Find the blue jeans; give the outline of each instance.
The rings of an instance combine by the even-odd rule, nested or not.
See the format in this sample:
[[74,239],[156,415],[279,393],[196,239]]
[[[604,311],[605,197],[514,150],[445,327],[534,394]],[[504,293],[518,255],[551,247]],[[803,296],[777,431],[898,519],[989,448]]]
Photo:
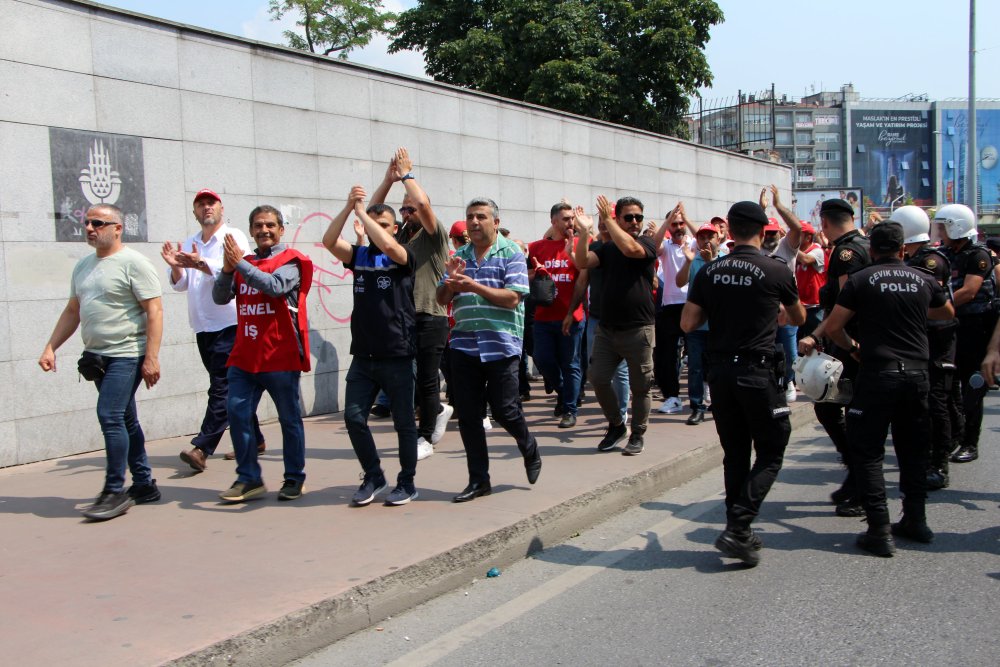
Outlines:
[[785,376],[786,382],[790,382],[794,380],[794,374],[793,365],[797,358],[797,335],[798,327],[793,325],[783,325],[777,327],[776,342],[781,344],[784,350],[785,358]]
[[245,483],[261,482],[261,469],[258,462],[257,443],[252,420],[265,390],[275,403],[282,432],[284,467],[284,479],[304,481],[305,449],[304,428],[301,415],[300,398],[300,371],[281,371],[252,373],[231,366],[228,371],[229,389],[227,403],[231,435],[237,462],[237,481]]
[[562,335],[562,321],[540,321],[536,320],[534,324],[534,360],[546,381],[557,391],[557,404],[562,406],[564,414],[577,415],[577,400],[579,395],[581,372],[580,350],[583,331],[583,322],[573,322],[569,335]]
[[708,330],[696,330],[689,332],[686,336],[686,340],[688,359],[688,390],[691,410],[706,410],[704,389],[705,384],[705,351],[707,346]]
[[144,357],[105,357],[105,375],[95,383],[99,394],[96,411],[105,442],[106,458],[106,477],[103,491],[118,493],[124,490],[126,465],[131,472],[134,485],[145,485],[151,483],[152,479],[145,448],[144,434],[138,421],[135,399],[135,393],[142,379],[141,372]]
[[[227,396],[228,392],[228,373],[227,362],[235,341],[237,327],[234,325],[215,332],[197,332],[196,339],[201,358],[210,378],[207,407],[199,433],[192,440],[192,445],[202,450],[209,456],[214,453],[228,426]],[[262,443],[266,440],[260,430],[256,414],[252,416],[256,442]]]
[[344,418],[352,446],[366,476],[377,478],[384,476],[375,442],[368,424],[369,412],[380,390],[388,397],[395,430],[397,434],[400,466],[397,483],[412,487],[417,465],[417,428],[414,416],[414,390],[413,357],[402,357],[383,359],[371,359],[353,357],[346,379]]
[[[618,399],[619,403],[621,419],[624,422],[627,416],[627,409],[630,398],[629,376],[627,363],[623,360],[619,365],[612,379],[612,387]],[[600,321],[596,316],[591,315],[587,322],[587,344],[588,356],[592,354],[594,347],[594,341]]]

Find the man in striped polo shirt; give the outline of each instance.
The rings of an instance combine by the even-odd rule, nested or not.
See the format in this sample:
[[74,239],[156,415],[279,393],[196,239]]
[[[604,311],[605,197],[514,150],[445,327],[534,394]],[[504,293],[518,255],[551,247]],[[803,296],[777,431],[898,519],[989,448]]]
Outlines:
[[453,313],[455,324],[451,336],[451,392],[459,418],[459,428],[467,456],[470,484],[454,498],[454,502],[466,502],[491,493],[486,437],[482,419],[483,404],[488,400],[495,420],[514,438],[523,457],[529,483],[534,484],[540,473],[541,459],[536,440],[528,431],[519,399],[518,371],[524,327],[524,308],[521,299],[529,291],[525,256],[514,242],[498,235],[499,211],[495,201],[478,197],[469,203],[466,210],[466,227],[470,242],[458,250],[449,260],[437,291],[438,303],[445,305],[454,300]]

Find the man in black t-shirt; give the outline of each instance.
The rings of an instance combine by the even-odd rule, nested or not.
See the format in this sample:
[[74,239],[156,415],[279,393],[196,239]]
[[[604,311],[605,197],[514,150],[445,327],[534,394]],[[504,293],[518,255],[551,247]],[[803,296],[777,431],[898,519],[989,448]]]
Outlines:
[[[868,241],[855,227],[853,206],[842,199],[830,199],[823,202],[820,213],[822,231],[833,244],[827,270],[827,281],[820,291],[820,304],[827,318],[836,304],[841,289],[850,275],[870,264]],[[816,417],[827,433],[848,469],[848,473],[840,488],[831,494],[838,516],[853,517],[864,515],[850,466],[845,417],[843,404],[829,402],[818,402],[813,405]],[[834,341],[825,351],[843,363],[842,380],[855,380],[858,370],[857,363],[848,350],[842,349]],[[799,341],[798,352],[800,356],[807,355],[819,346],[827,327],[823,321],[810,334]]]
[[[955,313],[941,286],[926,272],[903,265],[903,232],[900,223],[888,222],[875,226],[869,237],[874,264],[853,274],[845,283],[827,323],[826,334],[840,347],[860,358],[860,373],[847,415],[848,437],[852,468],[867,518],[868,530],[857,538],[858,547],[881,557],[893,556],[894,548],[891,533],[928,544],[934,538],[925,521],[926,473],[929,457],[928,426],[929,352],[927,319],[948,319]],[[890,425],[900,472],[900,489],[903,495],[903,518],[890,527],[883,470],[885,441]],[[856,339],[844,329],[852,318],[857,321]]]
[[641,235],[644,217],[642,202],[632,197],[622,197],[614,207],[602,194],[598,199],[598,212],[610,235],[612,242],[603,244],[594,252],[589,250],[590,230],[578,215],[575,223],[580,239],[576,248],[576,266],[590,270],[600,267],[603,273],[602,316],[594,342],[589,369],[590,379],[609,426],[597,449],[610,452],[626,434],[626,426],[619,411],[618,398],[612,386],[612,380],[623,358],[628,366],[633,411],[629,441],[623,450],[623,455],[637,455],[642,452],[650,407],[649,393],[653,378],[654,316],[653,288],[655,281],[654,265],[657,252],[652,239]]
[[[792,273],[785,262],[760,252],[768,219],[759,204],[747,201],[733,204],[728,213],[730,233],[736,244],[732,252],[706,265],[695,277],[681,316],[681,327],[686,334],[708,322],[708,380],[712,395],[714,419],[724,453],[724,473],[726,493],[727,527],[714,543],[723,554],[756,566],[762,544],[750,527],[779,471],[791,429],[784,388],[785,370],[783,355],[776,354],[775,338],[780,307],[784,306],[790,324],[798,326],[805,321],[805,310],[800,302]],[[756,457],[751,467],[751,454]]]

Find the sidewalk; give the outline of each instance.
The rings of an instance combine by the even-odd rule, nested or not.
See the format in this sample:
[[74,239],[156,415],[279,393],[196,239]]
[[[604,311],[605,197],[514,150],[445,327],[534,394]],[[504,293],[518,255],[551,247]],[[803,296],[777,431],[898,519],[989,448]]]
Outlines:
[[[86,523],[77,511],[97,494],[103,480],[103,451],[0,470],[1,598],[4,605],[0,641],[7,665],[111,665],[204,664],[279,665],[453,588],[567,538],[613,514],[682,483],[722,462],[714,424],[686,427],[686,415],[652,415],[643,455],[630,457],[595,450],[605,425],[591,393],[575,429],[557,430],[551,397],[538,396],[524,406],[528,421],[542,448],[544,465],[538,484],[529,487],[514,441],[497,426],[488,434],[494,495],[457,506],[449,501],[467,482],[464,453],[454,421],[432,457],[420,463],[416,480],[420,499],[404,507],[348,507],[360,471],[339,413],[306,421],[308,492],[299,501],[280,503],[275,499],[281,480],[280,432],[277,423],[263,427],[270,446],[261,459],[269,498],[234,507],[218,504],[217,494],[235,480],[234,465],[220,456],[231,447],[226,439],[204,473],[195,474],[176,457],[188,444],[188,437],[148,442],[150,461],[164,497],[160,503],[134,507],[124,516],[105,523]],[[391,420],[371,421],[391,486],[398,469]],[[811,403],[802,400],[793,406],[792,423],[796,427],[812,421]]]

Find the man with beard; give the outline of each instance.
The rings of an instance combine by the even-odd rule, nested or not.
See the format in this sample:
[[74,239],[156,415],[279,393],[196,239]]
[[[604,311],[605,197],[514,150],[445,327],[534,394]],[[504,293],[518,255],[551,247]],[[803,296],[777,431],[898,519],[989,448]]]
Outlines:
[[[243,232],[226,224],[221,198],[211,189],[202,189],[194,196],[193,213],[202,230],[174,248],[170,242],[163,243],[160,255],[168,265],[168,280],[174,291],[187,293],[189,322],[196,335],[196,340],[201,359],[210,379],[208,402],[200,430],[191,442],[192,449],[181,452],[180,458],[198,473],[205,470],[208,457],[214,453],[228,426],[226,403],[228,391],[227,362],[236,337],[236,302],[218,306],[212,298],[215,277],[222,267],[225,235],[232,235],[244,255],[250,252],[249,242]],[[253,427],[259,453],[264,451],[265,443],[255,414],[253,418]],[[227,452],[225,460],[233,460],[235,455]]]
[[283,439],[284,481],[277,498],[286,501],[299,499],[304,491],[305,440],[300,403],[300,375],[311,368],[310,362],[306,297],[312,284],[313,263],[309,258],[280,242],[285,230],[281,212],[272,206],[260,205],[250,213],[250,233],[257,245],[253,254],[245,256],[233,236],[226,236],[224,261],[213,291],[213,300],[220,306],[235,298],[237,306],[237,338],[228,362],[229,389],[227,403],[231,435],[236,455],[238,477],[232,486],[219,494],[223,502],[236,503],[262,497],[267,490],[262,479],[256,443],[253,438],[252,419],[264,390],[271,396],[277,410]]
[[[82,512],[90,520],[107,520],[122,515],[133,505],[158,501],[161,495],[151,474],[145,448],[145,440],[136,410],[135,393],[141,380],[151,389],[161,377],[158,356],[162,333],[161,287],[154,268],[147,258],[122,244],[123,212],[115,206],[100,203],[87,211],[84,224],[88,242],[96,252],[79,260],[73,270],[70,297],[38,362],[43,371],[56,371],[56,350],[80,327],[85,350],[81,365],[89,361],[98,393],[97,414],[104,438],[107,462],[104,486],[94,502]],[[126,467],[131,471],[133,484],[127,491],[124,487]]]
[[[580,238],[576,248],[576,266],[590,270],[600,268],[603,272],[602,317],[594,342],[589,371],[594,390],[609,426],[598,446],[599,451],[611,451],[628,432],[619,407],[619,400],[612,386],[613,379],[622,360],[628,365],[632,402],[631,434],[622,454],[633,456],[642,453],[650,408],[649,393],[653,378],[653,348],[655,343],[653,289],[655,279],[654,266],[657,251],[655,240],[641,234],[644,216],[642,202],[634,197],[621,197],[614,206],[601,194],[597,202],[600,220],[607,228],[612,241],[599,246],[596,251],[589,251],[590,230],[580,216],[576,216],[577,234]],[[664,225],[673,224],[681,218],[679,208],[674,208]]]

